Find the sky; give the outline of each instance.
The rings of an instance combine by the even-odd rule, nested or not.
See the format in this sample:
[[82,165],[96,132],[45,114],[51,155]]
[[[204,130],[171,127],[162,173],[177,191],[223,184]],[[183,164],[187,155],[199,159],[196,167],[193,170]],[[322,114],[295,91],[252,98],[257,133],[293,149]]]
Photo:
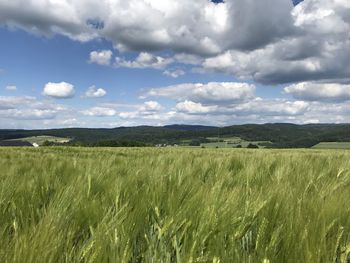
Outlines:
[[39,129],[77,127],[97,127],[110,128],[124,126],[182,124],[194,124],[223,126],[248,123],[349,123],[350,119],[350,0],[230,0],[220,1],[198,0],[194,1],[180,0],[0,0],[0,129]]

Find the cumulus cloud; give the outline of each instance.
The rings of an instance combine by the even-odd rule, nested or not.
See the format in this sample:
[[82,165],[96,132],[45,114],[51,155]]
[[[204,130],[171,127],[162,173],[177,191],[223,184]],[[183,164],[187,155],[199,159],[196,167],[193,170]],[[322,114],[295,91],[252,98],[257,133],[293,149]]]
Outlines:
[[284,91],[289,94],[293,95],[294,98],[301,100],[311,101],[342,102],[350,100],[350,85],[333,83],[321,83],[305,82],[294,84],[285,88]]
[[59,99],[61,99],[72,98],[75,94],[74,86],[71,84],[66,82],[54,83],[50,82],[46,84],[43,91],[43,95],[54,98]]
[[113,54],[114,53],[110,50],[103,50],[101,51],[92,51],[90,54],[89,64],[90,63],[95,63],[99,65],[110,65]]
[[91,88],[90,86],[86,92],[85,91],[85,96],[89,98],[99,98],[103,97],[107,95],[107,93],[104,89],[100,88],[96,88],[95,86],[91,86]]
[[7,117],[12,119],[25,120],[41,120],[52,119],[56,117],[57,113],[56,111],[47,109],[46,110],[42,109],[9,109],[4,111],[0,109],[0,117]]
[[196,102],[186,100],[186,101],[178,103],[177,103],[176,107],[175,107],[177,111],[192,114],[201,114],[213,112],[217,110],[219,108],[216,106],[204,106],[200,103],[194,103]]
[[[190,1],[184,0],[132,0],[128,1],[114,0],[104,0],[97,2],[93,0],[61,1],[37,0],[25,1],[26,8],[22,8],[24,0],[0,1],[0,23],[12,27],[18,27],[28,31],[44,35],[61,34],[76,40],[85,41],[102,38],[111,41],[119,51],[132,51],[141,52],[135,60],[127,60],[118,56],[116,63],[119,67],[138,68],[150,68],[163,69],[172,62],[200,65],[201,71],[218,71],[228,73],[240,78],[250,78],[262,83],[275,84],[303,81],[319,80],[350,81],[350,47],[349,43],[350,31],[350,7],[347,0],[306,0],[294,6],[291,0],[267,0],[263,1],[247,0],[227,0],[222,3],[216,4],[207,0]],[[110,51],[96,51],[91,53],[91,62],[108,65],[112,56]],[[160,51],[169,51],[173,55],[172,59],[151,54]]]
[[96,117],[111,117],[116,115],[117,113],[117,111],[116,110],[112,108],[102,107],[94,107],[87,110],[82,111],[82,114],[87,116]]
[[[215,4],[207,0],[190,1],[186,0],[100,0],[53,1],[49,0],[14,0],[0,2],[0,24],[47,36],[58,34],[80,41],[103,39],[110,41],[119,52],[136,52],[133,57],[120,55],[112,62],[113,52],[109,50],[91,51],[89,63],[142,69],[149,68],[161,70],[165,76],[176,77],[183,75],[188,67],[196,67],[197,72],[221,72],[232,75],[242,80],[251,79],[264,84],[286,84],[285,93],[291,95],[292,99],[272,98],[256,98],[255,86],[247,83],[229,83],[214,82],[206,84],[187,83],[148,90],[142,95],[143,99],[165,98],[174,100],[173,108],[165,107],[154,101],[135,106],[135,110],[118,112],[112,107],[96,107],[83,111],[85,116],[113,116],[152,123],[177,122],[223,124],[245,122],[291,121],[302,123],[331,122],[334,118],[338,121],[349,121],[350,110],[348,105],[350,76],[350,5],[348,0],[306,0],[294,7],[291,0],[227,0],[223,3]],[[56,114],[63,111],[56,105],[41,104],[31,98],[20,98],[0,97],[0,108],[2,116],[24,116],[19,110],[33,109],[36,116],[49,117],[49,110]],[[45,87],[43,94],[55,98],[65,98],[74,96],[74,85],[63,83],[48,83]],[[95,87],[85,95],[89,97],[101,97],[104,91]],[[30,100],[37,106],[19,106],[28,105]],[[183,68],[173,64],[188,64]]]
[[[171,49],[175,51],[196,54],[214,54],[232,46],[249,46],[249,48],[263,44],[276,37],[284,34],[290,27],[289,19],[292,6],[291,0],[268,0],[269,9],[265,8],[266,4],[254,1],[241,0],[237,1],[229,0],[224,3],[218,4],[205,0],[194,1],[178,0],[165,0],[161,2],[154,0],[131,0],[126,2],[118,0],[103,0],[98,2],[91,0],[85,1],[81,0],[73,1],[63,0],[58,2],[33,0],[26,2],[26,9],[21,8],[23,0],[14,0],[0,3],[1,16],[1,22],[10,26],[15,26],[30,31],[47,35],[54,34],[62,34],[76,40],[85,41],[101,37],[112,41],[118,49],[123,50],[150,51]],[[262,30],[255,29],[254,24],[259,24]],[[236,38],[228,38],[228,35],[236,35]],[[256,12],[262,8],[264,8],[265,12]]]
[[161,115],[167,115],[163,112],[160,111],[164,110],[164,108],[161,104],[156,101],[147,101],[135,108],[137,109],[133,111],[126,111],[119,113],[119,117],[123,119],[137,119],[139,118],[148,120],[153,119],[162,119]]
[[149,97],[162,97],[171,98],[180,101],[187,100],[195,102],[199,102],[204,104],[227,103],[234,103],[243,101],[254,97],[255,90],[255,86],[250,84],[245,83],[227,82],[211,82],[206,84],[198,83],[188,83],[171,86],[160,88],[151,89],[145,93],[142,97],[144,98]]
[[34,97],[26,96],[17,97],[13,96],[0,96],[0,110],[3,109],[12,109],[22,105],[31,104],[29,103],[33,103],[37,100]]
[[144,52],[143,52],[138,55],[134,61],[125,60],[124,58],[118,57],[116,59],[116,66],[118,67],[135,68],[142,69],[147,68],[160,69],[164,69],[165,67],[173,62],[173,59],[169,58],[164,58],[160,56],[156,56],[150,53]]
[[9,85],[4,88],[8,91],[16,91],[17,89],[18,88],[14,85]]
[[180,112],[191,114],[203,114],[220,115],[243,116],[257,115],[266,117],[267,116],[292,116],[304,114],[309,108],[309,104],[305,102],[301,101],[290,101],[283,99],[266,99],[256,98],[249,101],[237,104],[227,105],[204,105],[190,101],[181,102],[176,105],[176,109]]
[[21,96],[0,96],[0,118],[6,119],[19,120],[42,120],[51,119],[55,118],[59,113],[65,113],[69,110],[65,106],[50,102],[37,100],[35,97]]
[[177,78],[181,76],[185,75],[185,71],[181,70],[182,69],[178,69],[176,70],[166,70],[162,73],[165,75],[173,78]]
[[[215,57],[206,59],[202,66],[204,70],[199,69],[199,71],[204,72],[210,71],[227,73],[237,76],[241,79],[251,79],[264,84],[277,84],[295,82],[302,80],[319,79],[325,79],[332,78],[331,71],[324,67],[319,59],[315,57],[293,60],[284,60],[275,56],[276,50],[279,50],[279,44],[275,44],[262,49],[255,50],[247,53],[236,51],[230,51]],[[335,74],[333,78],[338,78]],[[324,74],[330,74],[326,77]]]
[[[331,122],[350,122],[350,105],[346,102],[328,102],[313,101],[307,102],[299,100],[276,98],[265,98],[255,97],[242,101],[237,101],[233,103],[223,103],[217,102],[208,104],[189,100],[180,100],[174,99],[175,105],[162,105],[156,101],[147,101],[142,104],[104,104],[83,110],[77,107],[71,108],[48,101],[42,101],[32,97],[0,97],[0,126],[4,128],[14,127],[12,128],[67,127],[78,127],[85,126],[93,127],[111,127],[103,117],[113,117],[114,123],[119,123],[133,125],[163,125],[173,123],[214,125],[225,125],[247,123],[285,122],[304,123]],[[124,110],[117,112],[116,108]]]
[[181,53],[180,53],[173,55],[173,58],[177,63],[191,65],[199,65],[203,63],[203,58],[197,55]]
[[298,5],[290,12],[291,16],[292,30],[287,34],[273,41],[269,41],[266,45],[255,49],[249,52],[242,52],[237,49],[229,49],[214,57],[207,58],[203,64],[204,71],[218,71],[228,73],[244,79],[250,78],[262,83],[269,84],[276,84],[294,82],[315,80],[340,81],[349,81],[350,66],[349,62],[350,54],[349,42],[350,30],[350,19],[348,14],[350,13],[350,7],[347,1],[307,0]]
[[227,30],[225,33],[230,35],[223,38],[224,43],[227,42],[226,49],[249,50],[254,50],[265,46],[293,33],[294,29],[293,21],[291,13],[293,9],[293,3],[288,0],[267,0],[263,1],[247,0],[232,0],[227,2],[228,13],[230,14],[227,23]]
[[309,103],[302,101],[290,101],[283,99],[265,99],[257,98],[250,101],[233,107],[230,111],[238,115],[249,115],[253,114],[265,117],[268,116],[292,116],[304,114],[309,108]]
[[146,102],[145,102],[143,106],[139,109],[143,112],[157,112],[161,110],[162,108],[163,110],[163,108],[160,103],[159,103],[155,101],[148,101]]
[[[149,124],[159,124],[163,125],[171,123],[203,124],[208,125],[227,125],[253,122],[255,123],[278,122],[294,122],[303,123],[311,119],[317,119],[319,110],[317,105],[312,105],[302,101],[292,101],[284,99],[267,99],[255,98],[249,101],[236,104],[226,105],[205,105],[201,103],[187,100],[183,101],[177,103],[174,108],[164,108],[160,111],[154,112],[144,112],[140,110],[122,112],[118,115],[121,119],[132,120],[136,123]],[[339,116],[345,113],[338,113]]]

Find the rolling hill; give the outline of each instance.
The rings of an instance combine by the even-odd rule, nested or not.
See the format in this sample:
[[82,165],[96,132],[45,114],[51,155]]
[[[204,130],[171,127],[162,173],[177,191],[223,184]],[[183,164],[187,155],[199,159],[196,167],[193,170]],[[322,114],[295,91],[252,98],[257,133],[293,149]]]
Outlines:
[[301,125],[276,123],[274,124],[251,124],[222,127],[191,125],[171,125],[160,127],[145,126],[129,127],[121,127],[110,129],[101,129],[79,128],[41,130],[0,130],[0,141],[36,136],[52,136],[72,139],[71,144],[78,143],[87,144],[91,144],[103,141],[136,141],[151,144],[157,144],[161,143],[168,144],[180,144],[185,140],[189,141],[194,140],[204,141],[209,137],[217,137],[221,138],[230,137],[238,137],[247,141],[271,141],[271,148],[306,148],[311,147],[321,142],[350,142],[350,124],[317,124]]

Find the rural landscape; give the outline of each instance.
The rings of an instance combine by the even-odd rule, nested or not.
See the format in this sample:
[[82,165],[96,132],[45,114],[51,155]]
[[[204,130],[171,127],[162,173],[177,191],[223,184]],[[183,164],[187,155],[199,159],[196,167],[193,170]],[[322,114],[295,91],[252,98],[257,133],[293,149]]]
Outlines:
[[[24,257],[30,262],[340,262],[348,263],[350,259],[350,205],[350,158],[349,143],[341,142],[339,129],[346,130],[347,126],[330,125],[301,127],[293,125],[268,124],[263,126],[255,125],[222,128],[182,125],[163,127],[144,127],[109,130],[47,130],[45,136],[40,134],[44,131],[1,131],[3,142],[21,142],[37,143],[40,147],[0,147],[1,183],[0,198],[1,202],[0,229],[2,244],[0,251],[0,260],[4,262],[21,262]],[[297,129],[302,134],[314,130],[324,130],[317,136],[310,138],[312,149],[306,149],[304,144],[296,145]],[[305,149],[268,149],[275,145],[282,148],[282,141],[274,140],[277,131],[282,138],[287,138],[284,144]],[[104,138],[105,140],[93,143],[92,138]],[[211,137],[219,133],[221,137]]]
[[350,149],[350,124],[327,124],[299,125],[284,123],[273,123],[260,125],[256,124],[238,125],[223,127],[206,126],[196,125],[170,125],[159,127],[152,126],[122,127],[110,129],[97,129],[77,128],[42,130],[0,130],[0,145],[9,146],[16,146],[20,142],[25,143],[29,146],[35,144],[38,146],[49,146],[122,147],[176,147],[229,148],[306,148],[329,149]]
[[33,0],[0,0],[0,263],[350,263],[350,0]]

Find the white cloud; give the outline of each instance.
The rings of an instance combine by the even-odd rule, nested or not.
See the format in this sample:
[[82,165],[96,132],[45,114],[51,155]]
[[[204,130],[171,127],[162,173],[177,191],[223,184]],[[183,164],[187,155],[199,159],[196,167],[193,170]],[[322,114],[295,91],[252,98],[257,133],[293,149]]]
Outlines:
[[[93,51],[90,55],[90,62],[102,65],[111,65],[130,68],[152,68],[160,70],[166,75],[176,78],[185,72],[168,65],[175,64],[185,64],[196,67],[199,72],[223,72],[242,79],[252,79],[260,83],[273,84],[289,83],[284,92],[294,97],[292,99],[270,98],[256,98],[254,85],[243,83],[220,83],[196,84],[188,83],[147,90],[142,98],[153,98],[162,97],[174,100],[174,108],[159,106],[157,102],[134,106],[135,110],[124,110],[119,115],[113,107],[99,107],[84,111],[87,116],[116,116],[133,118],[134,123],[146,122],[153,123],[171,122],[206,123],[217,123],[224,124],[244,122],[292,121],[301,123],[314,122],[350,121],[348,101],[350,97],[349,87],[350,76],[350,5],[348,0],[306,0],[294,8],[289,0],[227,0],[221,4],[215,4],[207,0],[190,1],[186,0],[131,0],[127,1],[115,0],[78,0],[74,1],[30,0],[0,1],[0,25],[23,29],[33,33],[47,36],[58,34],[80,41],[88,41],[94,39],[104,39],[112,42],[113,46],[121,52],[137,51],[134,59],[126,59],[120,55],[112,62],[113,52],[109,50]],[[18,116],[27,117],[24,111],[33,110],[36,116],[50,117],[49,111],[56,115],[66,111],[58,105],[50,105],[46,102],[38,102],[35,98],[13,97],[0,98],[0,108],[2,116]],[[48,83],[45,87],[43,94],[56,98],[72,97],[74,93],[74,85],[64,83]],[[93,97],[102,95],[103,91],[96,88],[89,93]],[[36,105],[30,107],[30,102]]]
[[202,65],[204,70],[196,69],[203,72],[211,71],[222,72],[235,75],[242,79],[252,79],[261,83],[270,84],[287,83],[311,78],[320,79],[324,73],[324,70],[320,60],[316,57],[312,57],[299,60],[292,60],[288,59],[284,60],[276,57],[277,50],[283,49],[283,44],[275,44],[262,49],[255,50],[247,53],[238,51],[229,51],[216,57],[206,59]]
[[268,99],[254,98],[254,99],[236,104],[226,105],[204,105],[190,101],[181,102],[176,105],[176,109],[180,112],[191,114],[209,114],[213,116],[218,115],[245,116],[258,115],[263,117],[270,116],[292,116],[304,114],[309,108],[309,104],[305,102],[301,101],[290,101],[283,99]]
[[136,119],[138,118],[151,120],[154,119],[161,119],[161,117],[165,113],[160,111],[164,110],[164,108],[161,104],[155,101],[146,101],[148,102],[144,102],[144,104],[140,105],[133,111],[129,111],[121,112],[119,115],[120,118],[125,119]]
[[287,93],[293,95],[293,97],[300,100],[313,101],[318,101],[339,102],[346,101],[350,100],[350,85],[333,83],[323,83],[305,82],[301,82],[303,83],[294,84],[287,87],[283,90]]
[[72,98],[75,94],[74,86],[72,84],[64,82],[56,83],[54,83],[50,82],[46,84],[43,91],[43,95],[54,98],[61,99]]
[[190,54],[181,53],[177,54],[173,57],[176,62],[182,64],[195,65],[199,65],[203,62],[203,58],[199,57],[201,56]]
[[174,99],[180,101],[187,100],[201,103],[205,104],[230,103],[234,103],[246,100],[254,97],[255,90],[255,86],[247,83],[225,82],[220,83],[218,82],[211,82],[207,84],[195,83],[188,83],[182,84],[166,87],[161,88],[151,89],[145,93],[142,97],[165,97]]
[[0,117],[22,120],[41,120],[52,119],[56,117],[57,113],[56,111],[47,109],[10,109],[6,110],[0,110]]
[[[226,0],[225,3],[215,4],[208,0],[189,1],[185,0],[131,0],[127,1],[115,0],[83,0],[69,1],[33,0],[25,2],[27,8],[22,8],[24,0],[0,1],[0,23],[12,27],[18,27],[34,33],[46,35],[59,34],[81,41],[88,41],[94,39],[105,39],[112,42],[119,51],[134,51],[141,52],[135,60],[128,60],[118,57],[116,64],[122,67],[163,69],[172,62],[199,65],[204,58],[203,69],[211,71],[222,71],[240,78],[251,78],[262,83],[276,84],[303,81],[318,80],[349,81],[350,67],[350,17],[350,7],[347,0],[307,0],[294,7],[291,0]],[[110,62],[110,51],[102,52],[94,51],[92,61],[106,65]],[[164,51],[173,54],[173,58],[164,58],[150,53]]]
[[100,88],[96,88],[95,86],[91,86],[91,88],[90,86],[86,92],[85,91],[85,96],[89,98],[98,98],[103,97],[107,95],[107,93],[104,89]]
[[134,61],[125,60],[125,59],[118,57],[116,59],[116,65],[117,67],[136,68],[142,69],[147,68],[160,69],[164,69],[165,67],[173,62],[173,59],[169,58],[164,58],[160,56],[156,56],[150,53],[145,52],[141,52],[136,58]]
[[217,52],[220,48],[219,42],[215,38],[223,34],[226,27],[227,14],[228,9],[226,5],[216,5],[208,1],[165,0],[161,2],[153,0],[132,0],[128,1],[112,0],[103,0],[98,2],[90,0],[86,1],[81,0],[73,1],[64,0],[60,1],[34,0],[26,3],[26,8],[22,9],[23,0],[13,0],[12,2],[0,2],[0,23],[22,28],[29,31],[46,35],[55,34],[61,34],[80,41],[86,41],[97,38],[103,38],[111,40],[120,50],[136,50],[140,51],[173,49],[203,53]]
[[177,102],[176,108],[179,112],[183,112],[191,114],[203,114],[212,112],[217,110],[219,108],[216,106],[204,106],[200,103],[196,103],[191,101],[186,100],[186,101],[178,103]]
[[182,69],[178,69],[176,70],[166,70],[162,73],[165,75],[173,78],[177,78],[181,76],[185,75],[185,71],[181,70]]
[[163,107],[158,102],[154,101],[147,101],[147,103],[146,101],[142,107],[141,106],[141,111],[146,112],[156,112],[162,110]]
[[22,105],[30,104],[31,103],[35,103],[36,99],[34,97],[24,96],[19,97],[11,96],[0,96],[0,110],[5,109],[13,109]]
[[[273,84],[315,80],[322,80],[330,82],[349,81],[350,67],[350,47],[349,43],[350,31],[350,8],[346,1],[308,0],[301,3],[290,12],[292,19],[290,21],[292,28],[289,33],[273,41],[269,41],[266,45],[254,49],[249,52],[242,52],[238,49],[231,48],[212,58],[207,58],[203,64],[204,72],[209,71],[219,71],[234,75],[238,77],[246,79],[250,78],[262,83]],[[257,30],[260,26],[257,23]]]
[[[122,1],[118,0],[86,1],[81,0],[73,1],[63,0],[58,2],[46,0],[33,0],[27,3],[26,9],[20,8],[23,0],[14,0],[10,3],[4,2],[0,3],[1,17],[0,22],[25,29],[30,31],[47,35],[52,34],[62,34],[76,40],[87,41],[96,38],[104,38],[112,41],[119,50],[151,51],[156,50],[167,50],[171,49],[180,52],[195,54],[214,54],[232,46],[241,46],[245,44],[252,46],[263,44],[277,36],[283,35],[289,28],[290,24],[289,18],[292,7],[291,0],[268,0],[270,8],[264,12],[258,12],[267,5],[254,1],[239,0],[239,1],[228,0],[223,4],[216,4],[206,0],[193,1],[181,0],[165,0],[161,2],[154,0],[136,0]],[[260,31],[255,28],[258,23]],[[237,36],[230,39],[229,36]]]
[[89,109],[81,112],[84,115],[94,117],[111,117],[116,115],[117,113],[117,111],[116,110],[112,108],[102,107],[94,107]]
[[112,59],[113,53],[111,50],[103,50],[101,51],[94,51],[90,53],[90,56],[89,63],[95,63],[99,65],[110,65]]
[[69,119],[64,119],[60,122],[60,126],[61,125],[65,127],[74,127],[78,125],[79,127],[80,123],[76,118],[67,118]]
[[9,91],[16,91],[17,89],[18,88],[14,85],[9,85],[8,87],[7,85],[5,89]]
[[302,123],[310,118],[314,119],[318,114],[318,107],[302,101],[291,101],[283,99],[267,99],[255,98],[249,101],[228,105],[204,105],[200,103],[187,100],[177,103],[173,109],[165,108],[158,112],[144,112],[140,110],[121,112],[118,117],[127,120],[132,120],[136,123],[152,125],[157,124],[181,123],[185,124],[226,125],[237,124],[255,122],[253,123],[280,122],[295,122]]
[[50,102],[46,101],[38,101],[35,97],[21,96],[12,96],[4,97],[0,96],[0,119],[6,119],[6,123],[10,120],[42,120],[53,119],[57,117],[58,115],[68,113],[69,109],[65,106]]
[[[156,101],[147,101],[142,104],[104,104],[83,110],[76,106],[73,108],[54,103],[49,100],[39,100],[33,97],[0,97],[0,128],[41,128],[64,127],[110,127],[108,119],[95,117],[113,117],[114,123],[138,125],[162,125],[174,123],[214,125],[226,125],[246,123],[289,122],[299,123],[332,122],[350,122],[350,105],[346,102],[325,102],[315,101],[307,102],[299,100],[276,98],[261,98],[255,97],[231,103],[213,102],[209,104],[187,100],[172,99],[175,105],[162,105]],[[124,110],[117,112],[116,108]]]
[[290,101],[283,99],[268,99],[254,98],[256,99],[234,106],[228,111],[238,115],[258,115],[262,117],[271,116],[290,116],[301,115],[305,113],[309,108],[309,103],[302,101]]

